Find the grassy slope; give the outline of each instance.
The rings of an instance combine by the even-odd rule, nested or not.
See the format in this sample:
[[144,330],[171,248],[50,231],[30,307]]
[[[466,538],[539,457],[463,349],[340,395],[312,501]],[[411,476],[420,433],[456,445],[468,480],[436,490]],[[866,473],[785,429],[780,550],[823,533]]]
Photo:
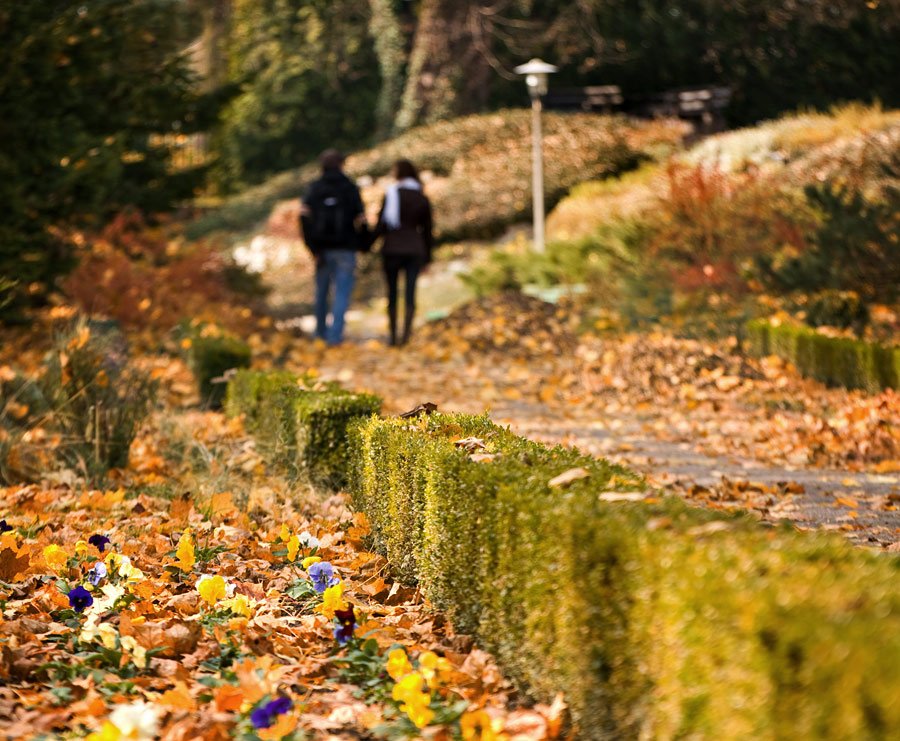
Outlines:
[[[457,119],[415,129],[375,148],[354,154],[348,159],[347,170],[352,177],[375,180],[387,174],[396,158],[407,157],[431,174],[427,187],[435,207],[438,238],[443,241],[465,238],[487,238],[499,235],[507,226],[530,218],[531,137],[529,112],[512,110]],[[545,115],[545,172],[548,203],[551,208],[578,182],[605,178],[635,167],[642,159],[659,157],[676,147],[685,129],[678,121],[637,122],[618,117],[577,114],[567,115],[551,113]],[[278,202],[297,197],[317,172],[314,163],[276,175],[262,184],[231,198],[190,226],[188,234],[194,238],[221,231],[248,232],[266,218]]]
[[[813,179],[821,180],[849,167],[858,175],[875,178],[880,175],[879,165],[900,151],[900,111],[884,111],[880,107],[850,104],[825,113],[801,113],[707,138],[686,152],[675,152],[669,161],[674,164],[714,166],[726,172],[733,172],[753,167],[772,173],[786,184],[801,185]],[[548,218],[548,238],[558,240],[575,240],[592,236],[599,230],[622,217],[636,216],[654,205],[653,192],[666,188],[664,166],[648,166],[621,179],[582,183],[562,200]],[[871,162],[870,170],[858,163]]]

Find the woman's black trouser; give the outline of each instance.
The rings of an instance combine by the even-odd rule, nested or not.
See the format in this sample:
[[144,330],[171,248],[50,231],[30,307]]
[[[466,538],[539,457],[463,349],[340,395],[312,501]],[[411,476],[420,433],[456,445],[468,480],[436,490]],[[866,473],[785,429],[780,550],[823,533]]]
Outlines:
[[400,272],[405,272],[405,319],[401,344],[405,344],[410,337],[415,309],[416,282],[424,262],[419,256],[397,255],[388,254],[383,256],[384,268],[388,290],[388,312],[390,327],[390,345],[397,345],[397,314],[398,284]]

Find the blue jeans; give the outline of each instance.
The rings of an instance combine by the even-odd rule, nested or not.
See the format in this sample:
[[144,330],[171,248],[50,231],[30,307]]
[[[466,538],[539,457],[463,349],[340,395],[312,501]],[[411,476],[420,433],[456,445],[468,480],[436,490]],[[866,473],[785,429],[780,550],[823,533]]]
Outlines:
[[[341,344],[344,326],[344,316],[348,308],[355,281],[356,251],[351,249],[326,249],[321,254],[321,260],[317,266],[315,275],[316,291],[315,303],[316,323],[316,336],[331,345]],[[329,295],[332,283],[334,284],[334,299],[331,307],[332,321],[328,327],[327,319],[329,311]]]

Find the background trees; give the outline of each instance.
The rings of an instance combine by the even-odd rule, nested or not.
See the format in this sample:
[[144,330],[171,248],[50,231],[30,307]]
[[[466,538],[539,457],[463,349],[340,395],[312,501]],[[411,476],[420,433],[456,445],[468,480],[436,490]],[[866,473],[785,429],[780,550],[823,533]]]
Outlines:
[[[826,108],[839,100],[879,98],[887,106],[900,104],[900,0],[632,0],[140,0],[50,0],[28,3],[0,0],[0,200],[0,273],[8,280],[0,290],[0,305],[9,299],[11,279],[18,294],[41,291],[66,264],[64,242],[51,228],[88,222],[131,204],[155,212],[190,197],[198,185],[213,183],[220,193],[236,189],[307,161],[330,144],[353,150],[421,124],[466,113],[525,103],[524,87],[509,70],[536,53],[561,65],[556,85],[618,84],[630,95],[695,84],[725,84],[735,91],[727,114],[732,124],[745,124],[801,107]],[[192,132],[202,132],[208,168],[187,167],[171,159],[172,148]]]
[[211,127],[215,116],[209,99],[198,91],[184,49],[199,29],[186,5],[178,0],[105,0],[98,2],[59,0],[25,3],[4,0],[0,5],[0,158],[0,274],[15,282],[16,300],[40,293],[68,263],[66,241],[59,229],[66,225],[87,223],[130,204],[155,212],[192,193],[203,177],[201,171],[173,173],[167,165],[173,140],[165,135],[181,135]]

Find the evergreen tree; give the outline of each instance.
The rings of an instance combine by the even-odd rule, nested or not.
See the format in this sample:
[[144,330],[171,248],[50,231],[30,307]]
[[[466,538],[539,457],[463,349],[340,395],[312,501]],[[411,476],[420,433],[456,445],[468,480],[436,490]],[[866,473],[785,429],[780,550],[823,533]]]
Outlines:
[[16,283],[17,304],[26,296],[41,296],[71,261],[61,227],[88,223],[130,203],[148,210],[162,210],[175,199],[191,195],[197,180],[191,173],[170,174],[167,168],[169,149],[158,135],[188,133],[209,126],[212,116],[203,99],[196,97],[187,58],[179,52],[197,30],[179,0],[46,0],[39,2],[0,0],[0,179],[0,275]]

